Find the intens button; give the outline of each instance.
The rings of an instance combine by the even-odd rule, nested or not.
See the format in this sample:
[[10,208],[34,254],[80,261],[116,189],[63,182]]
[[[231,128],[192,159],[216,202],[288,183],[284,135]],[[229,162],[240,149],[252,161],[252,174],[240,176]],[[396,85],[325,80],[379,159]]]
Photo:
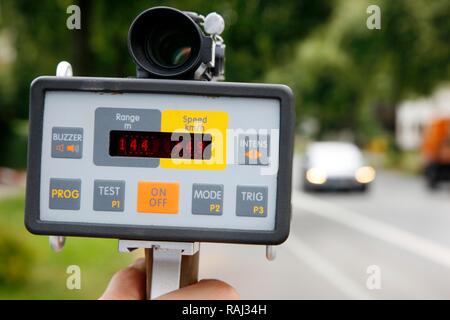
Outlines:
[[152,213],[175,214],[179,212],[179,184],[177,183],[144,182],[138,182],[138,198],[137,211],[141,213]]
[[242,134],[238,136],[238,165],[269,165],[270,135],[259,134]]

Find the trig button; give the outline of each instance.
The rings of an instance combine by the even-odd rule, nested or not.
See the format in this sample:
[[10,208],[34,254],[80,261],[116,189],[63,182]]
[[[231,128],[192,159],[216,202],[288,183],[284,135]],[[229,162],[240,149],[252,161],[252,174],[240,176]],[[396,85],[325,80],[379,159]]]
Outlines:
[[67,158],[78,159],[82,158],[83,142],[83,128],[54,127],[52,130],[51,156],[54,158]]
[[125,181],[103,180],[94,180],[94,200],[93,209],[96,211],[115,211],[120,212],[124,211],[125,189]]
[[257,217],[267,217],[267,207],[268,187],[250,186],[238,186],[236,196],[236,216]]
[[192,193],[192,213],[199,215],[222,215],[223,211],[223,185],[207,184],[193,184]]
[[50,179],[49,207],[50,209],[71,210],[80,210],[81,183],[80,179],[55,179]]
[[141,213],[153,213],[176,214],[179,210],[179,184],[177,183],[142,182],[138,182],[138,196],[137,211]]

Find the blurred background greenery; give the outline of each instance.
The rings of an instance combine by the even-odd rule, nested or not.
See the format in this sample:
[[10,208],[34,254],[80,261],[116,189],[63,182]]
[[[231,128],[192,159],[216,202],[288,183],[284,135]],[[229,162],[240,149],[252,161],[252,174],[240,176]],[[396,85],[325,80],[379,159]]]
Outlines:
[[[102,294],[109,280],[116,271],[128,265],[133,257],[132,255],[118,253],[117,240],[70,238],[64,250],[59,253],[55,253],[50,250],[48,243],[48,237],[40,237],[32,235],[26,231],[23,224],[24,200],[22,196],[18,196],[0,201],[0,299],[96,299]],[[70,265],[79,265],[81,272],[81,290],[68,290],[65,285],[69,274],[65,272]]]
[[[134,75],[134,66],[127,52],[127,34],[130,23],[141,10],[158,5],[165,5],[203,13],[217,11],[225,17],[226,30],[223,36],[227,45],[227,81],[286,83],[292,87],[296,95],[298,126],[302,136],[313,139],[350,134],[360,146],[381,146],[387,154],[396,152],[394,140],[396,106],[405,99],[431,94],[437,87],[447,83],[450,77],[450,18],[450,1],[446,0],[320,0],[220,0],[125,1],[87,0],[0,0],[0,147],[0,167],[25,168],[29,85],[36,76],[54,74],[57,63],[62,60],[71,61],[76,75],[86,76],[126,77]],[[117,254],[116,242],[107,240],[90,240],[74,239],[63,253],[55,255],[48,249],[46,238],[31,236],[23,228],[23,197],[0,201],[0,298],[26,297],[31,298],[61,297],[68,298],[91,298],[97,296],[114,270],[131,258]],[[65,290],[65,269],[69,263],[79,264],[84,271],[86,289],[79,292]],[[66,28],[67,7],[72,4],[80,5],[82,14],[82,29],[73,31]],[[380,5],[382,12],[382,30],[369,30],[366,26],[368,4]],[[96,274],[98,264],[107,266],[101,275]]]

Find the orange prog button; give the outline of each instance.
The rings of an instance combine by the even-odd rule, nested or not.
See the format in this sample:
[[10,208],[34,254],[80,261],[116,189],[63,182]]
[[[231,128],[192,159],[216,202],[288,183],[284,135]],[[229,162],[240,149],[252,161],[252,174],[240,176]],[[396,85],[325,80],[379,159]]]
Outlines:
[[139,182],[138,183],[138,198],[137,211],[141,213],[155,213],[174,214],[178,213],[179,207],[179,183]]

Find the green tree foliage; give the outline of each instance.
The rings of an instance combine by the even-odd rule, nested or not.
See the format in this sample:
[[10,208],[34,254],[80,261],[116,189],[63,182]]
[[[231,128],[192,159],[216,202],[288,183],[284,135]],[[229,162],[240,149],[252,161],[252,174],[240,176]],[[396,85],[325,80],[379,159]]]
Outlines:
[[[395,106],[403,99],[411,96],[430,93],[436,85],[450,79],[450,46],[448,41],[450,33],[450,2],[445,0],[428,1],[424,0],[371,1],[365,0],[337,1],[331,19],[297,46],[294,59],[271,72],[267,78],[270,81],[286,82],[291,85],[296,93],[299,110],[299,117],[313,117],[319,121],[321,130],[319,135],[349,129],[367,138],[377,132],[377,119],[389,130],[393,130],[395,122]],[[366,20],[369,16],[366,10],[369,4],[377,4],[381,9],[381,30],[369,30],[366,26]]]
[[[321,135],[346,129],[368,138],[381,130],[377,120],[384,124],[385,128],[393,131],[395,105],[406,97],[428,93],[438,84],[449,79],[450,2],[446,0],[395,0],[333,0],[312,1],[304,0],[232,0],[222,1],[200,0],[177,0],[161,1],[149,0],[117,1],[95,0],[0,0],[0,36],[6,32],[13,41],[16,57],[12,64],[4,65],[0,60],[0,145],[11,136],[16,119],[26,119],[28,114],[28,94],[30,81],[41,74],[54,74],[57,61],[68,60],[74,64],[75,75],[117,77],[134,76],[134,66],[129,56],[126,43],[128,28],[134,17],[145,8],[160,5],[174,6],[182,10],[191,10],[206,14],[214,10],[224,15],[227,25],[224,35],[227,45],[227,81],[266,81],[286,83],[292,86],[296,95],[299,117],[312,117],[320,120]],[[70,30],[66,29],[67,7],[74,3],[81,7],[82,30]],[[382,30],[369,30],[366,26],[368,4],[380,5]]]

